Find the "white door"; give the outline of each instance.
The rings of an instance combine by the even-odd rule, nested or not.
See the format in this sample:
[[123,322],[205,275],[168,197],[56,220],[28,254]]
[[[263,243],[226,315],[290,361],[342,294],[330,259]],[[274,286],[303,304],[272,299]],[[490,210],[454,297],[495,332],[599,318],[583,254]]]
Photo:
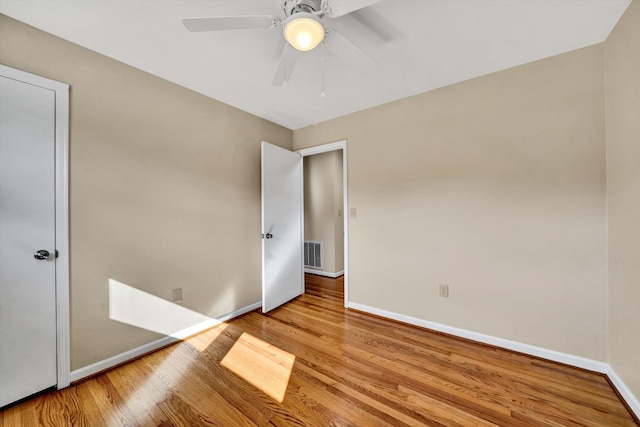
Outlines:
[[55,91],[0,75],[0,407],[55,385],[57,381],[56,348],[55,175]]
[[302,157],[298,154],[263,141],[262,146],[262,278],[262,311],[267,312],[302,294],[304,290],[303,255],[303,198],[302,175]]

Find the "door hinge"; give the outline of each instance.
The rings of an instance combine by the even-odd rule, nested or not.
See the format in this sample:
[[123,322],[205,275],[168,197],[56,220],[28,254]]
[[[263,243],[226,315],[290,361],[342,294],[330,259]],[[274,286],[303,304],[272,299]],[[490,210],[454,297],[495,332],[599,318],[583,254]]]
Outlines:
[[59,257],[59,253],[58,250],[55,250],[55,258],[58,258]]

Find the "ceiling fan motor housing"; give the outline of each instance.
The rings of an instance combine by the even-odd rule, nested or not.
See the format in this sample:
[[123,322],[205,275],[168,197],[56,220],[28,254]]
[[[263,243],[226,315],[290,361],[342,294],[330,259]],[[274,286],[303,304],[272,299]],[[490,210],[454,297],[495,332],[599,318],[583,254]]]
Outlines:
[[297,13],[304,12],[313,14],[321,18],[321,0],[283,0],[283,9],[286,16],[288,17]]

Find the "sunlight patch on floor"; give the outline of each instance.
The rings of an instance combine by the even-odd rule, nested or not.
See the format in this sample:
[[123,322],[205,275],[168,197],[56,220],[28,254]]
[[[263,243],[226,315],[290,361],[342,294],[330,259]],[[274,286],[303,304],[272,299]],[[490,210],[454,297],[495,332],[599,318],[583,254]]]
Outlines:
[[221,365],[228,369],[243,379],[268,395],[278,402],[282,403],[284,399],[295,360],[295,356],[283,350],[249,334],[243,333],[222,360]]

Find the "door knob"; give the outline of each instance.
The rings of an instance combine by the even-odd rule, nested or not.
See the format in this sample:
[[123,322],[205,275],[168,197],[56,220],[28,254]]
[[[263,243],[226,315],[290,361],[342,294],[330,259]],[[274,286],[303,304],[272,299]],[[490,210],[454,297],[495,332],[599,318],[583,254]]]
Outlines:
[[47,250],[39,250],[34,253],[34,258],[38,260],[47,260],[50,254]]

